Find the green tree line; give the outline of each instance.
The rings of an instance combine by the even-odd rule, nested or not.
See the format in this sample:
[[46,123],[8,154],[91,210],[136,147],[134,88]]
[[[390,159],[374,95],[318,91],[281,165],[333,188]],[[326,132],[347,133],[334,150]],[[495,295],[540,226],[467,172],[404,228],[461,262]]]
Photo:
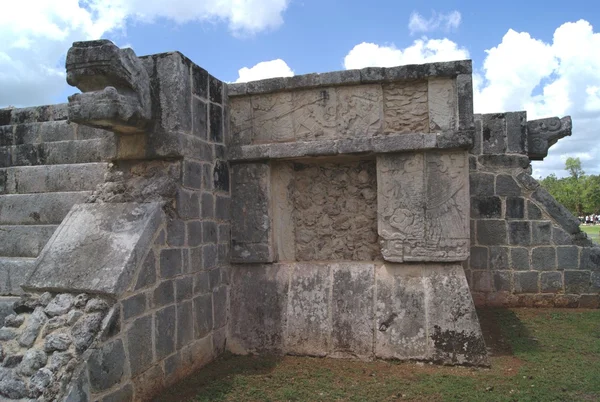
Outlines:
[[558,178],[553,173],[540,181],[541,185],[549,191],[555,199],[566,207],[576,216],[583,216],[591,214],[600,214],[600,175],[586,175],[582,169],[580,158],[569,158],[565,161],[565,170],[569,171],[569,176],[564,178]]

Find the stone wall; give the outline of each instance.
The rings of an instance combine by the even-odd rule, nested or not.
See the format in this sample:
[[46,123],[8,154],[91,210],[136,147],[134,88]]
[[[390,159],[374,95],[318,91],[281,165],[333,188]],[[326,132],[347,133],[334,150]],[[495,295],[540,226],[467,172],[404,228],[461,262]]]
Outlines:
[[471,256],[465,270],[477,306],[543,306],[600,308],[600,247],[593,244],[579,228],[579,221],[531,177],[530,159],[533,147],[537,147],[533,159],[545,156],[549,147],[547,142],[541,147],[534,128],[542,123],[557,133],[562,125],[558,118],[527,122],[525,111],[500,114],[476,115],[476,141],[470,157],[471,229]]
[[[107,92],[84,92],[70,100],[69,111],[82,127],[110,122],[116,144],[111,166],[96,189],[88,194],[87,203],[75,206],[61,224],[36,261],[35,271],[25,286],[36,301],[43,290],[72,299],[82,292],[102,295],[113,311],[114,329],[109,336],[95,337],[86,351],[73,351],[67,377],[50,368],[51,357],[38,368],[57,382],[57,389],[46,388],[41,400],[145,400],[213,359],[225,350],[229,305],[229,238],[230,180],[224,145],[228,134],[227,88],[224,84],[177,52],[141,58],[132,65],[145,68],[148,81],[136,83],[136,88],[148,87],[152,96],[150,120],[126,120],[129,106],[103,120],[100,115],[105,109],[92,106],[98,97],[103,102]],[[23,376],[18,364],[7,365],[4,357],[2,376],[9,384],[0,383],[0,395],[9,398],[24,397],[11,393],[10,388],[14,384],[30,398],[37,391],[30,390],[33,379]],[[41,329],[29,350],[10,348],[9,363],[42,349],[47,336]],[[71,81],[80,83],[86,80],[87,67],[77,71],[77,61],[68,56],[67,67]],[[123,55],[107,41],[89,42],[90,48],[99,47],[117,59]],[[59,330],[66,342],[77,342],[69,323]],[[26,318],[16,332],[26,329],[30,319]],[[86,113],[93,114],[94,120],[85,121]],[[147,209],[161,213],[146,214]],[[115,84],[118,92],[123,81]]]

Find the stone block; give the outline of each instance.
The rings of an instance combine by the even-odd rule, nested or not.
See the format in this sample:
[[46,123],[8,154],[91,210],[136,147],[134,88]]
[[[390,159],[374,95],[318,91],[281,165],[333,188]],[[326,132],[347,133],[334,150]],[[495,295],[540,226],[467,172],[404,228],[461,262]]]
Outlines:
[[127,345],[129,358],[129,362],[131,370],[131,376],[134,377],[148,368],[151,364],[153,360],[152,331],[152,315],[148,315],[137,319],[132,323],[127,333]]
[[216,222],[210,221],[205,221],[203,222],[202,223],[202,235],[203,243],[216,243],[217,241],[217,226]]
[[499,174],[496,178],[496,189],[495,194],[499,196],[521,196],[522,191],[519,185],[511,175],[503,174]]
[[176,206],[179,217],[185,220],[190,219],[196,219],[200,217],[200,209],[199,196],[197,192],[189,191],[182,188],[177,190],[176,201]]
[[146,293],[140,293],[123,300],[122,302],[123,319],[128,320],[141,314],[146,310]]
[[506,121],[505,114],[484,114],[482,117],[482,149],[484,154],[503,154],[506,152],[507,144]]
[[183,221],[175,219],[167,220],[166,230],[167,228],[167,240],[166,238],[167,245],[174,247],[183,246],[185,243],[185,224]]
[[[385,114],[385,132],[391,132],[400,127],[401,122],[393,118],[392,114],[396,113],[400,115],[398,111],[402,104],[401,99],[390,100],[390,104],[384,105],[386,99],[382,93],[381,85],[363,85],[359,86],[340,87],[336,88],[336,120],[337,130],[342,137],[350,138],[364,136],[371,136],[382,133]],[[422,119],[422,124],[427,128],[427,115],[426,84],[421,88],[425,94],[425,98],[422,97],[423,92],[419,92],[422,107],[417,109],[416,114]],[[388,96],[392,96],[394,89],[388,87]],[[395,100],[398,104],[392,104]],[[384,112],[387,107],[388,113]]]
[[534,203],[528,200],[527,203],[527,216],[529,220],[541,220],[542,218],[542,213],[538,206]]
[[[593,292],[600,292],[600,272],[592,272],[591,274],[590,287],[590,291]],[[1,319],[0,322],[1,324]]]
[[157,360],[161,360],[175,351],[175,336],[177,324],[176,319],[176,306],[168,306],[156,312],[154,318],[154,343],[155,357]]
[[527,246],[531,244],[531,225],[529,221],[509,221],[508,226],[509,244],[514,245]]
[[231,198],[217,195],[215,205],[215,216],[217,220],[224,221],[228,221],[231,217]]
[[[212,294],[204,294],[193,298],[193,311],[194,335],[197,340],[203,338],[213,329],[213,313]],[[203,281],[199,280],[202,284]]]
[[553,226],[552,231],[552,243],[556,245],[570,245],[574,244],[572,237],[566,232],[562,229],[556,226]]
[[153,99],[157,99],[159,103],[159,116],[162,127],[165,131],[190,133],[192,126],[192,90],[192,77],[190,73],[190,66],[185,61],[183,56],[177,52],[151,56],[155,62],[155,66],[156,76],[152,79],[159,81],[160,94],[153,94]]
[[509,255],[509,248],[500,246],[489,246],[489,269],[494,270],[505,270],[510,268]]
[[156,282],[156,260],[155,255],[153,250],[150,250],[146,256],[139,271],[135,285],[134,290],[138,290],[152,285]]
[[208,77],[209,75],[207,71],[200,67],[192,63],[191,65],[192,85],[192,93],[197,96],[205,99],[209,99],[209,93],[208,84],[209,80]]
[[161,250],[160,257],[160,268],[159,270],[161,278],[172,278],[179,275],[183,272],[182,255],[182,250],[178,248],[172,249],[165,249]]
[[186,221],[187,229],[187,238],[188,246],[192,247],[196,247],[202,244],[202,221]]
[[252,125],[253,119],[253,112],[250,100],[250,97],[241,97],[239,98],[233,98],[229,100],[231,112],[230,121],[230,145],[248,145],[252,143],[253,137],[253,129]]
[[581,295],[579,299],[579,303],[578,307],[581,308],[594,309],[598,309],[600,306],[600,295],[595,294],[597,295]]
[[514,271],[514,288],[516,293],[539,293],[538,280],[538,272],[534,271]]
[[375,324],[377,328],[375,336],[375,354],[377,358],[392,359],[423,359],[427,354],[426,317],[425,292],[420,268],[403,266],[394,264],[381,264],[376,269],[376,281]]
[[218,256],[218,250],[216,244],[209,244],[202,247],[202,269],[209,270],[217,266]]
[[488,218],[502,218],[502,205],[501,201],[499,197],[493,196],[484,197],[478,196],[480,197],[471,197],[471,218],[475,219]]
[[194,189],[200,189],[202,186],[202,164],[197,162],[188,160],[183,160],[183,186]]
[[488,269],[488,248],[479,246],[472,246],[470,252],[470,268],[474,270],[484,269]]
[[578,269],[579,267],[579,251],[578,247],[574,246],[560,246],[556,247],[557,259],[557,269],[561,270]]
[[547,245],[551,244],[552,232],[552,223],[549,221],[540,221],[538,222],[532,222],[532,244],[537,245]]
[[489,292],[493,291],[493,277],[492,272],[488,271],[472,271],[472,282],[471,286],[474,291],[483,292]]
[[530,161],[528,157],[519,155],[493,154],[487,155],[482,155],[478,157],[478,162],[485,167],[494,169],[501,168],[519,168],[526,169],[530,165]]
[[253,163],[249,164],[233,165],[232,170],[232,198],[231,213],[232,219],[231,238],[232,262],[244,263],[261,262],[273,262],[273,251],[271,235],[270,198],[270,168],[269,164]]
[[192,134],[197,137],[203,140],[208,140],[208,107],[206,103],[196,97],[193,97],[192,102],[192,108],[193,106],[192,115],[193,113],[192,122]]
[[510,196],[506,198],[506,219],[522,219],[525,217],[524,204],[524,198],[520,197],[514,197]]
[[213,292],[213,329],[223,328],[227,324],[228,318],[228,306],[227,301],[228,287],[223,286],[216,288]]
[[484,245],[502,245],[507,244],[507,230],[506,221],[502,220],[480,220],[476,221],[477,231],[477,240],[479,244]]
[[194,338],[194,324],[193,317],[192,300],[188,301],[183,301],[177,304],[177,330],[176,347],[178,351],[184,346],[190,343]]
[[40,252],[57,228],[57,225],[2,225],[0,232],[0,255],[7,257],[16,257],[35,258]]
[[177,278],[175,281],[176,297],[175,299],[178,304],[183,301],[191,298],[193,293],[193,280],[190,276],[186,276],[181,278]]
[[[428,359],[443,364],[463,364],[481,366],[489,366],[487,352],[470,291],[465,278],[462,267],[458,265],[431,265],[424,269],[423,282],[426,295],[425,300],[425,308],[427,312],[427,322],[429,338],[428,343],[429,348]],[[456,311],[462,311],[458,315]]]
[[214,167],[213,172],[213,186],[215,190],[223,192],[229,193],[230,189],[230,179],[229,166],[227,162],[221,160],[217,160]]
[[596,245],[592,247],[586,247],[582,248],[581,253],[581,258],[580,269],[585,270],[600,271],[600,247]]
[[563,278],[561,272],[542,272],[540,275],[540,287],[541,292],[546,293],[557,293],[563,291]]
[[572,234],[580,232],[578,219],[571,214],[564,206],[559,203],[543,188],[540,187],[532,193],[533,199],[543,206],[547,212],[567,233]]
[[493,273],[493,278],[494,288],[496,292],[512,292],[512,283],[513,271],[497,271]]
[[473,172],[469,175],[470,185],[470,192],[472,196],[477,196],[486,197],[490,196],[494,194],[494,185],[495,175],[488,173],[479,173]]
[[511,258],[511,263],[510,268],[514,270],[530,270],[530,264],[529,251],[527,248],[515,247],[510,248]]
[[137,267],[142,264],[142,258],[152,242],[155,233],[164,217],[160,204],[154,203],[138,204],[134,203],[114,204],[106,204],[81,204],[74,206],[38,258],[34,273],[29,278],[26,285],[29,289],[50,289],[57,290],[64,289],[70,292],[85,292],[117,295],[129,288]]
[[330,349],[332,328],[329,313],[331,306],[330,294],[331,290],[331,268],[330,264],[308,263],[296,263],[291,273],[287,310],[287,326],[285,340],[285,353],[313,356],[326,356]]
[[209,98],[211,102],[222,104],[223,102],[223,82],[217,79],[211,75],[209,75]]
[[545,246],[540,247],[536,247],[532,249],[532,255],[531,259],[532,265],[532,269],[537,270],[547,271],[556,269],[556,249],[552,246]]
[[174,292],[174,284],[172,280],[167,280],[169,281],[164,281],[159,284],[156,288],[153,293],[153,307],[160,307],[174,302],[175,293]]
[[506,121],[507,143],[507,151],[510,153],[515,153],[526,154],[528,146],[527,135],[527,117],[526,112],[510,112],[505,114]]
[[580,294],[588,292],[590,286],[591,280],[591,273],[588,271],[573,271],[565,270],[564,273],[564,277],[565,293],[570,294]]
[[[378,233],[381,238],[382,252],[384,259],[395,262],[410,261],[462,261],[469,257],[469,245],[469,220],[465,210],[456,206],[468,204],[468,178],[467,153],[462,150],[452,152],[430,152],[413,154],[381,155],[377,157],[377,177]],[[398,188],[411,189],[408,191],[399,193]]]
[[210,141],[217,143],[224,143],[223,130],[223,111],[221,106],[211,103],[210,102],[209,107],[210,130],[209,128],[210,136]]
[[458,126],[458,113],[456,83],[454,79],[442,78],[428,78],[428,91],[427,95],[429,110],[429,128],[430,132],[455,130]]
[[[286,315],[288,300],[288,293],[289,277],[291,266],[286,264],[271,264],[267,265],[236,265],[232,267],[230,303],[231,307],[230,336],[228,343],[229,349],[234,353],[267,352],[278,353],[284,351],[284,331],[286,327]],[[252,304],[246,302],[253,299]],[[261,306],[260,310],[254,307]]]
[[108,389],[120,382],[127,370],[126,365],[127,360],[121,338],[115,340],[107,343],[98,349],[94,350],[87,362],[88,372],[90,383],[90,388],[92,392],[98,393]]

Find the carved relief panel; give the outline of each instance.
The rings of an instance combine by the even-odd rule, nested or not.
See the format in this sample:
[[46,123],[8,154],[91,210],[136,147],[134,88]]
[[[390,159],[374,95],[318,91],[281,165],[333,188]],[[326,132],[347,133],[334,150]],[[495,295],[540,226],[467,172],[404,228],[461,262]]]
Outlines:
[[460,261],[468,258],[469,240],[469,200],[467,155],[465,151],[455,152],[432,152],[407,154],[382,155],[377,157],[378,207],[378,232],[380,237],[381,251],[385,260],[394,262],[415,261]]

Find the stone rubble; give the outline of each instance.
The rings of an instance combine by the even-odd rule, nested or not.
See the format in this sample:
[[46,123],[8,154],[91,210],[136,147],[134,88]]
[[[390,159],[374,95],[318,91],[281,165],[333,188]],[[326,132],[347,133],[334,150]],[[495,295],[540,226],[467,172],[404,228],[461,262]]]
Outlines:
[[75,295],[64,293],[54,295],[48,292],[38,296],[25,295],[15,303],[14,309],[17,313],[6,317],[4,327],[0,328],[0,396],[0,400],[10,400],[31,399],[42,402],[60,400],[66,391],[75,368],[82,360],[82,356],[99,337],[103,319],[110,307],[109,302],[98,297],[91,298],[86,294]]

